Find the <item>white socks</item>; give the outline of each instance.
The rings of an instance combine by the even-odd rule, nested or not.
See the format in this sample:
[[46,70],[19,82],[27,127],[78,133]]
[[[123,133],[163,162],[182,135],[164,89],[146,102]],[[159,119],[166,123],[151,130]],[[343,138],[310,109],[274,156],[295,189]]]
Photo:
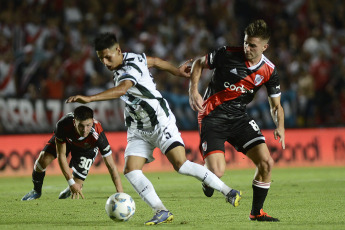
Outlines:
[[199,164],[191,162],[188,159],[180,168],[178,172],[181,174],[185,175],[192,176],[203,182],[208,186],[218,191],[219,191],[225,196],[230,192],[231,188],[229,187],[222,181],[213,173],[205,167]]
[[141,197],[152,209],[156,211],[161,210],[167,210],[160,199],[156,193],[154,188],[152,184],[145,176],[142,172],[142,170],[134,170],[124,175],[131,184],[136,191]]

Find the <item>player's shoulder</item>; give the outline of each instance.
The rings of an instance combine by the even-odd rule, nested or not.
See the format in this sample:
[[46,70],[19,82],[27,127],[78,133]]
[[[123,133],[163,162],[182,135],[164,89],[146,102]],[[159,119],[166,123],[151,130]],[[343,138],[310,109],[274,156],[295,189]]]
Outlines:
[[264,54],[262,60],[264,60],[262,61],[270,67],[270,68],[275,69],[275,66]]
[[216,54],[219,55],[233,56],[234,55],[243,55],[244,51],[243,47],[237,46],[220,46],[222,47],[217,47],[219,48],[215,50]]
[[124,53],[123,64],[121,70],[126,73],[128,73],[132,71],[136,71],[138,72],[142,75],[145,69],[146,67],[147,69],[147,61],[146,57],[144,53],[139,54],[133,53]]
[[244,49],[242,46],[224,46],[225,51],[230,52],[238,52],[243,53]]
[[93,119],[94,127],[95,131],[98,133],[99,133],[103,132],[103,128],[101,124],[101,122],[97,121],[99,120]]
[[69,113],[68,113],[61,118],[57,123],[57,126],[63,126],[68,125],[73,123],[74,115],[74,114],[75,113],[71,112]]
[[124,62],[126,64],[130,63],[143,62],[141,61],[146,60],[146,56],[145,53],[139,53],[139,54],[131,52],[128,52],[124,53],[123,63]]

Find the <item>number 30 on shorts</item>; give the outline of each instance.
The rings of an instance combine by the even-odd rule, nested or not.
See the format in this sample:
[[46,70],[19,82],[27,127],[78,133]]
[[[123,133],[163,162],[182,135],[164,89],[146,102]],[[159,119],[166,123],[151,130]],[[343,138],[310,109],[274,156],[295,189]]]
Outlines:
[[261,129],[259,127],[254,120],[250,120],[252,121],[249,121],[249,123],[252,127],[254,130],[254,131],[258,131]]
[[78,166],[82,169],[86,169],[81,173],[87,174],[93,162],[93,160],[91,159],[89,159],[85,157],[80,157],[80,164]]

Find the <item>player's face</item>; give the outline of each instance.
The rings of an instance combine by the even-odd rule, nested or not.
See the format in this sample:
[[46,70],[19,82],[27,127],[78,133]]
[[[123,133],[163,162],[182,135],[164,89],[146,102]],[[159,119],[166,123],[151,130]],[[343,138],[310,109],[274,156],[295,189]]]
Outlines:
[[93,120],[94,119],[90,118],[89,119],[81,121],[74,119],[74,125],[78,134],[82,137],[87,137],[89,134],[93,125]]
[[257,37],[250,37],[247,35],[245,35],[244,40],[244,52],[246,57],[248,61],[254,64],[256,64],[260,61],[262,54],[267,48],[268,46],[267,41]]
[[119,66],[122,64],[123,58],[122,53],[120,48],[117,44],[113,46],[113,47],[105,49],[101,51],[96,51],[98,57],[101,62],[110,70],[114,70]]

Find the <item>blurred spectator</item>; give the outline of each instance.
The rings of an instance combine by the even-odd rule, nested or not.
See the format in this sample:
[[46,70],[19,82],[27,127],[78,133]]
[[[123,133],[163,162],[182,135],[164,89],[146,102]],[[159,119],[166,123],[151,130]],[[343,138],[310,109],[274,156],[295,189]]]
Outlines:
[[[331,4],[328,0],[280,0],[276,1],[266,0],[213,0],[187,0],[182,2],[175,0],[155,0],[141,1],[129,0],[119,1],[97,0],[41,0],[37,1],[25,0],[0,1],[0,60],[0,95],[33,98],[54,98],[63,99],[71,94],[95,92],[113,85],[111,73],[99,63],[91,46],[95,34],[107,31],[116,33],[124,52],[143,52],[147,55],[155,55],[177,64],[189,59],[199,57],[220,46],[227,45],[242,45],[244,36],[241,32],[250,21],[260,18],[266,20],[272,30],[270,48],[264,53],[277,66],[283,89],[282,100],[285,110],[289,112],[286,117],[287,127],[336,126],[345,125],[344,104],[345,28],[345,5],[343,0],[333,0]],[[176,115],[180,129],[193,129],[197,127],[190,117],[196,116],[186,102],[188,80],[172,79],[168,76],[159,74],[156,81],[160,90],[165,93]],[[260,117],[261,128],[271,128],[273,124],[269,120],[268,104],[262,103],[259,96],[251,103],[250,108],[254,115]],[[204,71],[201,81],[207,83],[210,77],[210,71]]]
[[42,90],[42,94],[43,98],[52,99],[60,99],[64,97],[65,83],[62,78],[62,65],[61,60],[59,56],[56,56],[51,64],[49,65],[48,70],[48,75],[41,83]]
[[15,67],[13,55],[10,51],[6,51],[5,53],[4,51],[0,57],[0,96],[3,97],[12,97],[16,96],[15,77],[14,73]]

